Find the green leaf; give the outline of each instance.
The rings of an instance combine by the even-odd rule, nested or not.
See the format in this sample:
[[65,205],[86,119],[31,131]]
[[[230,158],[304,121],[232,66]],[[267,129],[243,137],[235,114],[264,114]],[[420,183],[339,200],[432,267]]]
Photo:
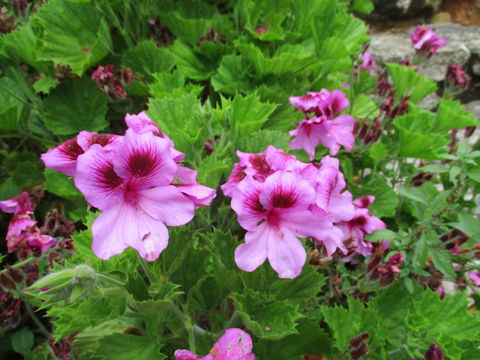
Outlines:
[[247,137],[241,137],[236,143],[237,149],[243,152],[252,153],[257,153],[262,152],[270,145],[282,150],[287,151],[291,138],[287,132],[278,131],[272,130],[260,130],[255,132],[251,135]]
[[45,190],[60,197],[67,199],[83,199],[83,196],[80,192],[75,186],[72,178],[65,175],[55,170],[49,169],[45,169],[44,173],[46,180],[44,187]]
[[44,35],[41,40],[43,44],[40,56],[40,60],[52,61],[58,64],[70,66],[74,74],[81,76],[86,69],[96,64],[108,54],[112,47],[109,28],[107,22],[102,17],[98,9],[89,4],[79,3],[75,3],[64,0],[53,0],[44,5],[34,16],[44,28]]
[[388,153],[387,150],[386,145],[379,141],[373,144],[372,144],[368,150],[369,157],[370,157],[376,165],[378,163],[386,157]]
[[93,131],[99,131],[105,129],[108,125],[105,118],[107,110],[107,97],[98,88],[94,82],[88,79],[82,79],[63,83],[52,91],[50,95],[44,100],[44,105],[46,112],[44,118],[45,126],[54,133],[60,135],[68,135],[77,133],[82,130]]
[[352,8],[353,10],[363,14],[367,14],[371,13],[374,9],[374,5],[372,1],[370,0],[354,0]]
[[176,67],[188,78],[198,81],[206,80],[211,76],[216,67],[216,63],[206,63],[202,61],[201,57],[194,52],[193,49],[180,39],[177,39],[169,49],[175,58]]
[[416,272],[423,271],[423,269],[426,265],[426,259],[428,255],[428,247],[427,242],[425,238],[425,236],[422,232],[422,234],[419,239],[418,239],[414,245],[414,249],[412,261],[413,266]]
[[4,168],[12,177],[16,185],[21,188],[31,186],[41,182],[44,178],[41,170],[42,164],[40,160],[36,154],[31,152],[12,152],[5,157],[3,164]]
[[471,113],[464,109],[462,105],[459,101],[455,100],[449,100],[441,99],[439,105],[437,113],[436,120],[433,127],[433,131],[438,132],[446,132],[447,130],[464,127],[474,126],[478,126],[479,122]]
[[375,195],[375,202],[370,206],[370,210],[374,211],[374,215],[378,217],[390,217],[394,215],[399,201],[398,196],[383,177],[377,175],[365,177],[362,182],[363,183],[361,187],[351,184],[351,190],[355,198],[368,195]]
[[104,337],[98,340],[100,352],[96,355],[104,359],[129,360],[133,359],[144,360],[161,360],[167,358],[165,354],[160,353],[159,348],[154,339],[142,336],[138,336],[129,334],[116,334]]
[[[232,297],[234,302],[236,311],[241,317],[245,325],[254,335],[267,339],[277,339],[289,334],[293,334],[297,333],[295,321],[302,316],[298,311],[299,304],[293,304],[287,300],[268,300],[262,293],[249,289],[245,294],[234,293]],[[277,315],[282,314],[282,316]]]
[[151,80],[154,73],[167,72],[171,70],[175,63],[175,59],[171,52],[165,48],[159,48],[153,40],[144,40],[139,43],[133,48],[131,48],[124,52],[122,60],[123,65],[131,69],[134,75],[140,75],[147,80]]
[[34,336],[32,331],[25,327],[20,330],[12,334],[11,338],[12,346],[15,352],[22,354],[26,354],[30,351],[34,344]]
[[301,303],[315,298],[315,297],[321,290],[325,284],[326,280],[324,276],[318,273],[313,267],[307,266],[297,278],[291,280],[281,279],[274,282],[271,287],[271,292],[275,295],[278,300],[289,300],[293,303]]
[[249,68],[246,63],[243,57],[235,55],[228,55],[223,57],[216,74],[212,77],[211,82],[213,87],[216,91],[230,95],[234,95],[236,92],[247,93],[253,88],[247,77],[247,73],[249,72]]
[[415,103],[419,101],[437,89],[435,82],[424,77],[416,72],[413,68],[402,65],[387,63],[386,66],[393,80],[394,86],[397,91],[396,93],[397,99],[401,99],[406,96],[410,96],[410,100]]
[[434,265],[438,270],[451,279],[456,279],[456,274],[450,254],[447,250],[434,247],[430,247],[428,251],[429,256],[431,257]]
[[428,198],[426,196],[419,187],[413,187],[405,185],[404,186],[397,188],[398,192],[402,195],[414,201],[422,203],[428,206],[429,204]]
[[51,77],[42,77],[33,84],[33,86],[36,92],[40,92],[45,94],[49,94],[51,90],[57,86],[57,81],[55,78]]
[[5,77],[0,79],[0,130],[13,130],[17,128],[26,100],[23,92],[15,82],[8,78]]
[[7,200],[12,198],[18,196],[21,192],[20,188],[15,183],[14,178],[10,177],[0,184],[0,201]]
[[460,211],[458,214],[458,223],[449,223],[449,225],[463,232],[469,236],[473,240],[474,244],[471,244],[472,246],[480,241],[480,225],[479,221],[470,214],[464,211]]
[[349,342],[351,339],[364,332],[370,332],[369,330],[375,327],[377,320],[375,316],[375,312],[371,309],[365,307],[363,303],[359,300],[350,297],[347,299],[348,309],[337,306],[331,307],[322,306],[321,310],[324,316],[324,320],[328,325],[335,340],[335,346],[341,351],[346,350],[349,346]]
[[366,96],[362,94],[357,97],[353,103],[353,106],[351,115],[356,119],[372,118],[380,115],[380,111],[378,107],[373,100]]
[[220,185],[220,180],[222,177],[222,175],[227,175],[231,169],[232,163],[231,159],[223,158],[214,153],[206,158],[202,160],[198,168],[198,172],[197,181],[201,184],[209,187],[216,188]]

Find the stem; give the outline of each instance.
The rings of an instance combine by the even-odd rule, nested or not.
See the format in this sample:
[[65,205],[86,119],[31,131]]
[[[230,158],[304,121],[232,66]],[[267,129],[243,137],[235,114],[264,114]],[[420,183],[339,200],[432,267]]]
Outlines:
[[46,339],[50,338],[51,334],[50,333],[43,324],[38,318],[35,314],[28,301],[24,300],[24,303],[27,311],[34,322],[38,327],[43,334],[48,338]]
[[189,348],[191,352],[196,353],[194,329],[189,320],[188,319],[185,323],[185,326],[187,330],[188,334],[188,336]]
[[148,279],[151,285],[154,281],[154,280],[152,276],[150,270],[149,272],[148,266],[145,261],[144,259],[139,256],[138,255],[140,265],[145,274]]
[[235,309],[233,314],[229,320],[225,328],[224,329],[224,333],[227,329],[231,328],[231,327],[237,319],[238,318],[238,314]]
[[124,286],[124,283],[120,281],[110,277],[103,274],[96,274],[97,278],[118,286]]
[[[27,259],[23,261],[22,261],[10,266],[10,268],[11,268],[15,269],[31,263],[37,260],[39,260],[35,257],[31,257]],[[6,273],[8,270],[9,269],[4,269],[0,271],[0,275],[2,273]]]

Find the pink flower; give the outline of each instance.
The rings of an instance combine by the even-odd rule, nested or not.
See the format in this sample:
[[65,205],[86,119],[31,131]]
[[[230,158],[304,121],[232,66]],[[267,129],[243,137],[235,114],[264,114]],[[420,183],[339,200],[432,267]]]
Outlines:
[[314,203],[315,195],[313,187],[298,174],[284,171],[277,171],[266,179],[263,183],[256,182],[251,177],[246,179],[239,184],[232,198],[232,208],[237,214],[240,225],[247,230],[245,237],[245,243],[238,246],[235,252],[235,261],[240,269],[251,272],[263,263],[267,258],[274,270],[278,273],[280,278],[295,278],[300,274],[306,259],[306,252],[298,237],[320,236],[321,237],[331,229],[331,223],[324,217],[315,216],[309,208]]
[[371,55],[368,51],[364,53],[360,53],[358,57],[360,63],[359,65],[356,61],[354,65],[359,67],[361,70],[366,71],[370,70],[370,75],[375,76],[376,74],[375,70],[374,69],[376,65],[376,64]]
[[309,156],[310,160],[313,160],[315,156],[315,150],[319,143],[329,148],[330,155],[337,155],[341,144],[349,151],[353,148],[355,140],[353,132],[354,124],[354,119],[349,115],[341,115],[333,120],[328,120],[324,117],[320,118],[316,117],[304,120],[299,124],[297,128],[288,133],[295,138],[290,143],[290,149],[304,149]]
[[263,27],[258,27],[260,28],[255,29],[255,31],[259,36],[263,36],[267,31],[268,30]]
[[317,116],[324,116],[330,120],[340,112],[349,106],[349,102],[344,93],[339,90],[334,90],[331,92],[323,88],[320,92],[307,92],[307,96],[294,97],[290,97],[289,100],[292,105],[298,109],[306,113],[313,112]]
[[176,360],[254,360],[255,356],[252,352],[253,345],[251,338],[248,333],[240,329],[232,328],[225,331],[225,332],[214,345],[208,356],[201,357],[187,350],[176,350],[174,354]]
[[366,257],[371,254],[373,247],[372,243],[364,241],[365,236],[372,233],[378,229],[386,229],[386,224],[376,217],[367,209],[374,200],[374,196],[368,196],[354,200],[355,209],[353,218],[349,221],[339,223],[338,226],[344,231],[344,241],[350,241],[356,249],[356,253],[360,254]]
[[81,131],[76,138],[71,139],[41,155],[41,158],[47,168],[51,168],[73,177],[75,173],[76,169],[77,158],[86,151],[93,145],[97,144],[102,146],[106,146],[119,140],[120,136],[109,134],[100,134],[93,132]]
[[[193,218],[195,203],[172,183],[176,175],[178,166],[171,154],[172,141],[154,135],[150,132],[139,134],[130,129],[126,133],[125,137],[111,146],[103,147],[97,144],[93,145],[77,159],[77,168],[74,179],[76,185],[89,203],[103,211],[92,226],[93,240],[92,249],[99,258],[106,259],[121,252],[127,247],[134,247],[144,259],[154,261],[168,244],[168,231],[165,225],[176,226],[185,224]],[[202,204],[210,202],[206,199]]]
[[418,25],[415,29],[411,36],[412,43],[414,48],[419,52],[425,54],[428,58],[432,56],[440,48],[446,46],[447,42],[445,39],[438,37],[436,33],[432,29]]
[[468,272],[468,276],[471,282],[475,284],[475,286],[480,287],[480,271],[476,270],[475,270]]
[[38,249],[43,252],[56,244],[56,239],[47,235],[43,235],[41,234],[36,221],[32,218],[33,212],[33,208],[29,195],[25,192],[24,192],[11,200],[0,201],[0,210],[1,210],[7,213],[13,213],[13,216],[9,223],[6,239],[7,239],[7,248],[9,253],[16,251],[20,244],[25,243],[28,245],[26,251],[31,253],[32,249],[28,248]]
[[470,76],[467,74],[465,72],[461,66],[453,65],[448,65],[447,69],[446,76],[447,81],[451,83],[454,86],[461,89],[465,89],[467,88],[470,81]]

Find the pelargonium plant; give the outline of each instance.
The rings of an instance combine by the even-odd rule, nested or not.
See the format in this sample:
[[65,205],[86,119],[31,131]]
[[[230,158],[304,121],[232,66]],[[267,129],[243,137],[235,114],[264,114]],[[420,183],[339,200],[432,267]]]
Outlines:
[[[317,0],[279,1],[93,1],[51,0],[44,2],[5,2],[0,9],[0,224],[4,230],[0,244],[0,358],[154,360],[442,359],[479,359],[480,316],[480,234],[478,210],[480,146],[474,135],[479,122],[460,103],[476,85],[468,63],[445,68],[446,79],[439,85],[422,75],[448,41],[424,24],[410,30],[415,57],[384,65],[369,48],[368,28],[355,14],[373,11],[372,1]],[[425,97],[440,98],[432,110],[423,107]]]

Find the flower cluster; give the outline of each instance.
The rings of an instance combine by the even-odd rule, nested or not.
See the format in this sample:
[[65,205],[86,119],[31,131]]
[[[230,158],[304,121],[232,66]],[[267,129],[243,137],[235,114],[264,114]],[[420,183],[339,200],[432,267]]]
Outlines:
[[134,79],[132,72],[128,69],[119,68],[115,69],[114,65],[106,65],[105,67],[99,66],[92,74],[91,78],[96,82],[98,87],[107,95],[111,98],[112,102],[113,101],[119,98],[124,98],[128,95],[124,89],[124,85],[132,83]]
[[329,152],[332,156],[336,155],[342,145],[349,151],[353,148],[354,144],[353,128],[354,126],[354,119],[349,115],[344,114],[337,116],[340,112],[349,106],[349,102],[344,93],[339,90],[334,90],[330,92],[323,88],[320,92],[308,92],[307,96],[291,97],[289,99],[290,103],[299,110],[305,113],[306,118],[298,124],[295,130],[290,131],[290,135],[295,137],[290,143],[290,149],[304,149],[312,161],[315,156],[315,147],[320,143],[329,148]]
[[186,224],[193,218],[195,207],[208,205],[215,196],[215,190],[198,184],[196,180],[196,172],[181,165],[184,154],[176,150],[172,140],[168,138],[144,112],[137,115],[126,115],[126,122],[128,127],[125,136],[106,134],[100,134],[83,131],[73,138],[42,155],[45,165],[73,177],[75,184],[91,205],[103,211],[92,225],[93,240],[92,247],[94,252],[99,258],[106,259],[121,252],[128,247],[134,247],[145,260],[154,261],[168,244],[168,231],[165,225],[176,226]]
[[429,28],[418,25],[415,29],[411,36],[412,45],[419,53],[423,54],[428,58],[429,58],[438,51],[439,48],[446,46],[448,40],[438,37],[434,30]]
[[448,65],[446,73],[446,80],[455,87],[464,90],[468,87],[470,80],[470,76],[465,72],[461,66],[455,65]]
[[225,331],[225,332],[214,345],[209,354],[201,357],[187,350],[176,350],[174,354],[176,360],[254,360],[255,356],[252,352],[253,344],[250,335],[241,329],[232,328]]
[[363,52],[358,55],[358,61],[354,61],[354,65],[357,69],[354,70],[354,74],[358,73],[358,69],[361,71],[369,71],[370,76],[375,76],[376,74],[375,68],[376,64],[372,57],[372,55],[368,52]]
[[26,253],[30,253],[38,250],[43,252],[56,244],[56,239],[48,235],[42,234],[33,217],[33,208],[29,195],[24,192],[11,200],[0,201],[0,210],[7,213],[12,213],[13,217],[10,221],[6,238],[8,251],[10,253],[18,250],[21,254]]
[[246,271],[253,271],[267,259],[280,278],[294,278],[299,275],[306,260],[306,252],[298,237],[309,237],[323,244],[329,257],[338,249],[346,256],[348,252],[344,245],[346,241],[352,244],[361,255],[368,255],[371,245],[363,240],[365,236],[376,229],[385,227],[384,223],[369,213],[368,206],[373,202],[374,196],[365,197],[353,201],[352,194],[345,190],[346,184],[337,159],[327,156],[322,159],[320,167],[304,163],[276,148],[269,146],[263,153],[257,154],[237,152],[240,162],[236,164],[226,184],[222,185],[223,194],[232,198],[231,205],[238,216],[238,222],[246,230],[245,243],[238,246],[235,252],[235,260],[239,268]]

